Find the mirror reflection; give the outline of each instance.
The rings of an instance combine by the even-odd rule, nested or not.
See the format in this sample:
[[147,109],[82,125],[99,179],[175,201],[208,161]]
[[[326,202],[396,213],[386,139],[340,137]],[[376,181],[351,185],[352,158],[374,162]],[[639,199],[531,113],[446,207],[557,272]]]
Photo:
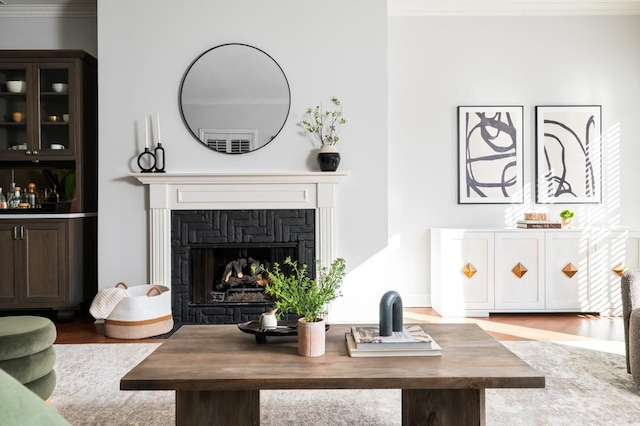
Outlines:
[[290,88],[284,72],[274,59],[263,51],[252,46],[234,43],[215,47],[203,53],[189,66],[182,80],[179,96],[180,108],[183,120],[190,132],[197,140],[215,151],[234,154],[250,152],[263,147],[276,137],[284,125],[289,113],[290,103]]

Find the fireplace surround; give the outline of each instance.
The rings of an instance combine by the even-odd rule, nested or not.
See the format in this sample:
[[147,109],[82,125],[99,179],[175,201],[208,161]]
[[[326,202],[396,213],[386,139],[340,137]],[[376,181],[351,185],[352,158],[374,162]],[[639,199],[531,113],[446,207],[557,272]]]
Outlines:
[[287,256],[309,265],[312,277],[315,258],[315,211],[311,209],[254,210],[185,210],[172,212],[172,278],[171,285],[173,292],[172,310],[175,323],[238,323],[257,319],[260,314],[273,306],[273,299],[263,291],[267,281],[263,269],[267,271],[274,262],[282,265]]
[[334,259],[335,229],[335,186],[348,174],[344,172],[257,172],[255,173],[137,173],[131,175],[148,187],[149,219],[149,283],[172,286],[172,265],[171,232],[172,212],[188,210],[214,211],[227,210],[314,210],[315,232],[314,242],[315,256],[320,265],[329,266]]

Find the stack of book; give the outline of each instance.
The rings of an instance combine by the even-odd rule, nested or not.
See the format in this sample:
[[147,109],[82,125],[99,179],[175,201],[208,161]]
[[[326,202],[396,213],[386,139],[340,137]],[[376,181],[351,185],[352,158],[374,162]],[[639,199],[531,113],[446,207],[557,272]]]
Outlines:
[[355,357],[378,357],[401,356],[441,356],[441,347],[418,325],[409,326],[398,332],[393,332],[391,336],[380,336],[379,328],[374,326],[353,326],[350,333],[345,334],[347,348],[350,356]]
[[516,227],[522,229],[554,229],[561,228],[561,222],[555,222],[547,220],[518,220],[516,223]]
[[524,213],[524,220],[518,220],[516,223],[516,227],[522,229],[550,229],[561,228],[561,222],[556,222],[550,221],[549,218],[548,213]]

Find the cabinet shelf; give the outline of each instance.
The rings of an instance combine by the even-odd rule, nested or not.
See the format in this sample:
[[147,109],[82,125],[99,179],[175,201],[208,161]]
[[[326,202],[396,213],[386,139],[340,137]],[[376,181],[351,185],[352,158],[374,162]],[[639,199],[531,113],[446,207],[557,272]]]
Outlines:
[[[18,128],[23,127],[27,127],[27,123],[23,122],[24,123],[17,123],[9,121],[2,121],[0,124],[1,127],[16,127]],[[40,123],[40,125],[45,126],[57,126],[62,127],[67,126],[70,124],[69,123],[53,121],[44,121]]]
[[43,204],[44,207],[39,208],[17,209],[0,209],[0,217],[4,215],[24,215],[61,213],[65,213],[65,214],[70,212],[70,202],[59,202],[57,203]]

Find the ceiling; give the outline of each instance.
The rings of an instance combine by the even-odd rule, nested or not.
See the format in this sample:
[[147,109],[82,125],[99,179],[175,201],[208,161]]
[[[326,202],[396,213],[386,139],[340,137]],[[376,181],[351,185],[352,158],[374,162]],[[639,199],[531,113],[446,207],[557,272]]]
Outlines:
[[95,17],[97,13],[97,0],[0,0],[0,16],[7,17]]
[[640,15],[640,0],[388,0],[388,16],[484,16],[537,15]]
[[21,6],[33,5],[44,6],[66,6],[89,5],[96,5],[97,0],[0,0],[0,5]]
[[[389,16],[474,16],[491,15],[495,16],[506,15],[640,15],[640,0],[387,0]],[[71,16],[77,16],[81,14],[96,14],[97,0],[0,0],[0,15],[42,16],[46,15]]]

